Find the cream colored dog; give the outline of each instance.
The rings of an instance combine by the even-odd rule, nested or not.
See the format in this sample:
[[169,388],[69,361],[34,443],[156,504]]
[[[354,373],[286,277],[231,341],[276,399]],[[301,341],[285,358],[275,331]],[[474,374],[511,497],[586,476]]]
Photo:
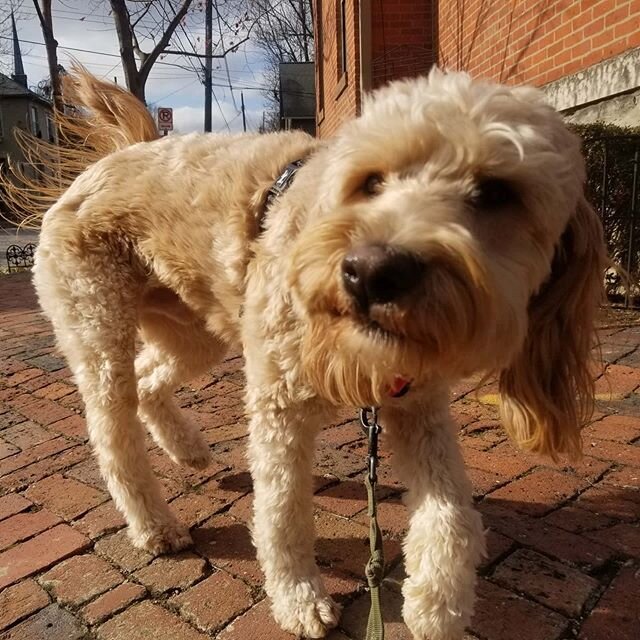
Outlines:
[[[409,490],[410,526],[405,544],[404,618],[416,639],[459,640],[472,614],[476,566],[484,551],[484,536],[448,409],[450,383],[477,371],[499,375],[504,426],[521,446],[550,455],[579,451],[581,422],[589,415],[593,387],[588,366],[605,261],[600,223],[583,197],[584,168],[578,141],[536,90],[472,81],[466,74],[434,72],[427,78],[396,82],[367,98],[362,116],[346,125],[334,139],[322,141],[294,132],[265,135],[158,137],[149,113],[126,92],[79,72],[70,88],[93,117],[73,121],[86,146],[65,151],[70,176],[93,160],[44,216],[34,272],[35,286],[85,401],[90,438],[114,501],[125,515],[134,544],[154,552],[177,551],[191,543],[189,533],[167,508],[146,456],[143,424],[175,463],[206,466],[210,452],[198,429],[181,415],[171,397],[175,388],[217,362],[229,346],[242,348],[246,362],[249,457],[255,492],[254,539],[275,618],[287,631],[319,638],[338,622],[339,609],[326,592],[315,564],[311,473],[315,435],[336,406],[378,406],[399,474]],[[305,159],[289,189],[266,205],[267,191],[290,162]],[[136,357],[136,336],[145,343]]]

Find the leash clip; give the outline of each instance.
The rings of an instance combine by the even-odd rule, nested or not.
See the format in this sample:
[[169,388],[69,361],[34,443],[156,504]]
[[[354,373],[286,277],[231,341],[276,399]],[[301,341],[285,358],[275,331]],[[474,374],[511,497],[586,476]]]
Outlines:
[[376,470],[378,462],[378,435],[382,432],[382,428],[378,422],[378,407],[371,407],[369,408],[361,408],[359,413],[361,426],[363,430],[368,436],[368,474],[369,480],[373,483],[377,483],[377,475]]

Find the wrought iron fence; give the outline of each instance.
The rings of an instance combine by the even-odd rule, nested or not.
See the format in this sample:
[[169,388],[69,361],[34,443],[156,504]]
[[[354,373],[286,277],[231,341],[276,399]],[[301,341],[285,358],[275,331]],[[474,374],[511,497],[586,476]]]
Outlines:
[[627,306],[640,301],[640,213],[638,199],[640,192],[640,134],[617,133],[613,135],[590,135],[583,132],[584,152],[587,164],[587,191],[592,204],[599,213],[602,221],[610,259],[628,274],[628,283],[620,271],[609,269],[606,279],[607,292],[612,302],[623,302]]
[[30,243],[23,247],[16,245],[11,245],[7,248],[6,253],[7,268],[9,273],[20,271],[31,268],[34,263],[34,256],[36,248],[36,244]]

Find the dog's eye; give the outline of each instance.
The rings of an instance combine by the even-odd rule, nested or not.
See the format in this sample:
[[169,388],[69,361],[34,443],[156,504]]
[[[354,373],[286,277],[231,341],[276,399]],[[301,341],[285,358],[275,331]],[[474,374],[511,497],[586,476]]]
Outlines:
[[372,196],[379,194],[382,190],[383,178],[381,174],[375,173],[367,176],[367,177],[363,184],[362,188],[363,192],[367,195]]
[[480,182],[473,191],[471,199],[474,206],[484,209],[497,209],[513,203],[516,199],[517,195],[512,185],[504,180],[496,178],[488,178]]

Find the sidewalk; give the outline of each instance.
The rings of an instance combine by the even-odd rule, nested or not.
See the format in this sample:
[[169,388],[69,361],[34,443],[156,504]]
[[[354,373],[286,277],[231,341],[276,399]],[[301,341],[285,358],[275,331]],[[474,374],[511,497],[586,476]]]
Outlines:
[[[196,547],[178,555],[155,558],[132,547],[125,536],[122,519],[112,505],[88,446],[81,404],[63,360],[56,355],[50,326],[39,314],[28,274],[0,277],[0,640],[199,640],[285,640],[292,637],[277,629],[269,614],[259,569],[246,527],[251,508],[251,483],[243,453],[247,438],[242,408],[242,359],[231,358],[178,393],[182,405],[200,423],[213,451],[213,463],[201,473],[177,467],[150,443],[152,461],[174,510],[192,527]],[[636,640],[640,633],[640,326],[612,326],[602,331],[603,357],[608,363],[608,381],[599,380],[597,421],[584,430],[585,458],[578,466],[560,466],[513,450],[498,424],[494,396],[461,388],[453,406],[479,508],[488,531],[488,556],[480,571],[476,612],[467,640]],[[349,411],[343,424],[329,425],[322,433],[316,469],[317,554],[330,591],[345,605],[340,629],[329,635],[330,640],[362,640],[369,608],[362,575],[368,555],[366,499],[363,481],[365,443]],[[400,500],[401,488],[383,459],[381,471],[381,520],[390,570],[383,596],[388,640],[411,640],[400,618],[401,540],[408,516]]]

